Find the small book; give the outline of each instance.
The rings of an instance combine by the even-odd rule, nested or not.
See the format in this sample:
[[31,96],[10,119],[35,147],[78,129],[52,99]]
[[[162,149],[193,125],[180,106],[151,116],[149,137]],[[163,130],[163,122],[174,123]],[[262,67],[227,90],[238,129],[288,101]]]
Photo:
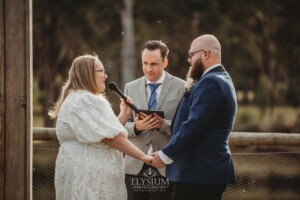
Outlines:
[[142,112],[148,115],[153,114],[155,113],[159,115],[163,118],[164,118],[164,112],[159,110],[138,110],[138,112]]

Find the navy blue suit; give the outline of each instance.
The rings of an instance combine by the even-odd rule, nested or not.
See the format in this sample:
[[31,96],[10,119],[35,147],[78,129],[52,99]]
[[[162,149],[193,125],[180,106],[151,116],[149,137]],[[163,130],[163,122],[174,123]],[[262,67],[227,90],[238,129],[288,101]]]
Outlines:
[[237,108],[237,104],[235,90],[230,75],[224,70],[223,65],[213,69],[203,76],[190,91],[189,93],[184,96],[179,106],[173,122],[171,139],[167,146],[162,149],[163,153],[173,160],[174,162],[167,166],[166,171],[166,176],[171,182],[185,183],[208,184],[231,184],[236,182],[231,153],[228,146],[228,138],[233,126],[234,121]]

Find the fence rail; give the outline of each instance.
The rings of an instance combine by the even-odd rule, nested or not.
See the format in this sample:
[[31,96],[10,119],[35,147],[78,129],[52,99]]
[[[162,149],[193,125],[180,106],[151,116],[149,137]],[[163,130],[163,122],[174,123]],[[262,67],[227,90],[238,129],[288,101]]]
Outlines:
[[[229,139],[230,143],[230,144],[247,145],[262,145],[283,146],[300,146],[300,133],[277,133],[257,132],[232,132]],[[34,127],[33,130],[33,140],[54,141],[58,140],[57,139],[55,131],[55,128],[48,128]]]
[[[257,146],[264,145],[271,149],[277,146],[286,146],[284,151],[265,152],[260,150],[260,152],[242,152],[232,153],[234,165],[237,177],[237,184],[228,186],[224,195],[224,200],[251,200],[255,199],[274,200],[298,200],[300,195],[300,133],[286,134],[288,133],[274,133],[236,132],[230,133],[229,143],[232,145],[239,145],[248,146],[255,145]],[[55,162],[59,146],[54,128],[44,128],[34,127],[33,132],[33,199],[55,200],[54,178],[55,166]]]

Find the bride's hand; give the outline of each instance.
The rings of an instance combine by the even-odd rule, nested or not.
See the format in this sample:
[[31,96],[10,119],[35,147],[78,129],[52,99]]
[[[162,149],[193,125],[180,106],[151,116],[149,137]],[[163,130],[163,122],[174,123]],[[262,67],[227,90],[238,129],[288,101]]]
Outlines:
[[149,155],[146,155],[142,157],[142,162],[143,160],[146,164],[151,165],[152,163],[153,157]]
[[[118,118],[123,125],[125,125],[125,124],[129,118],[132,113],[132,109],[127,105],[124,99],[121,99],[120,108],[120,112],[118,116]],[[131,98],[127,97],[127,102],[131,104],[133,103],[133,100]]]
[[[129,118],[131,114],[132,110],[127,104],[124,99],[121,98],[120,108],[120,112],[125,118]],[[129,104],[133,104],[133,100],[131,98],[127,97],[127,101]]]

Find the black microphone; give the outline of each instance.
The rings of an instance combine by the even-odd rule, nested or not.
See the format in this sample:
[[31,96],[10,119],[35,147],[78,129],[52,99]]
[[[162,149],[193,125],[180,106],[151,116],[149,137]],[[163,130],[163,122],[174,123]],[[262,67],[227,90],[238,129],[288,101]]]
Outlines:
[[133,110],[138,113],[139,112],[136,106],[127,102],[127,98],[120,90],[117,86],[116,83],[112,82],[111,82],[108,84],[108,88],[115,93],[120,97],[124,99],[127,105]]

